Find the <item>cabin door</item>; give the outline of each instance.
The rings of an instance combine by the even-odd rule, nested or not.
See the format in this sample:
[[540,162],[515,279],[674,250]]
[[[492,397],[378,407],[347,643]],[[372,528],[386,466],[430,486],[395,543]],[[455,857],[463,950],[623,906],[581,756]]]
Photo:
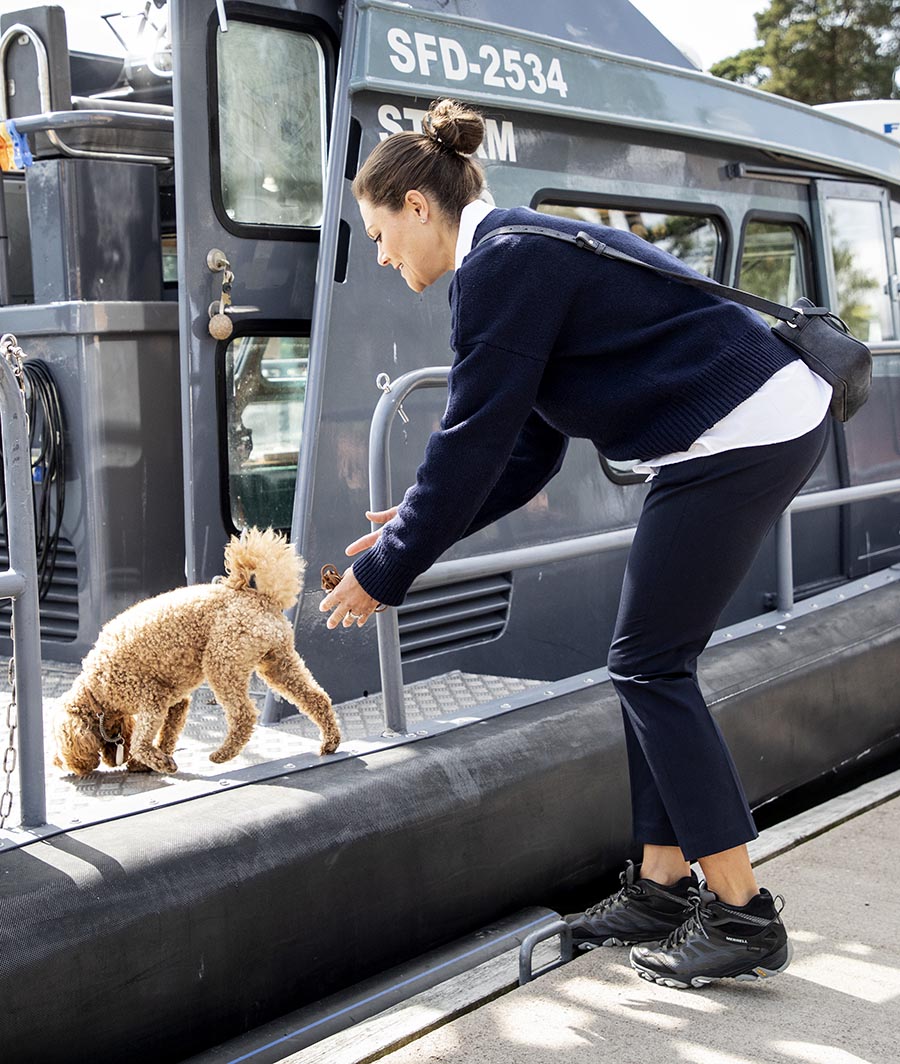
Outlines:
[[[818,207],[824,234],[824,264],[831,304],[857,337],[874,347],[873,389],[868,404],[842,431],[844,471],[842,479],[845,484],[858,485],[900,478],[900,319],[897,302],[897,275],[887,192],[877,185],[827,181],[817,184]],[[900,499],[895,495],[843,507],[844,571],[849,578],[861,577],[900,562]]]
[[221,571],[223,546],[231,532],[250,525],[290,528],[308,370],[309,340],[323,203],[325,163],[339,29],[335,4],[314,0],[280,0],[274,3],[171,0],[176,134],[176,210],[181,349],[187,580],[204,581]]

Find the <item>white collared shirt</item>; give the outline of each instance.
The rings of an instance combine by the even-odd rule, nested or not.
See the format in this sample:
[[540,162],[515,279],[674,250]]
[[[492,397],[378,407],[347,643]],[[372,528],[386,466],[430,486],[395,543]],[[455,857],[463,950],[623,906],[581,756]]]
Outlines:
[[[798,359],[777,372],[752,395],[704,433],[685,451],[670,454],[637,464],[633,471],[647,475],[648,480],[654,478],[659,467],[742,447],[767,445],[797,438],[816,427],[827,413],[832,395],[831,386]],[[484,198],[470,202],[462,209],[455,253],[455,270],[460,267],[464,258],[471,250],[476,228],[494,208],[490,193],[485,191]]]
[[828,410],[832,396],[832,388],[799,358],[774,374],[752,395],[704,433],[685,451],[673,453],[636,465],[633,472],[647,474],[648,481],[654,477],[659,467],[738,448],[767,445],[798,438],[818,426]]
[[471,202],[464,207],[461,213],[457,243],[456,244],[454,269],[459,269],[465,256],[471,251],[476,228],[487,215],[495,209],[492,197],[486,190],[482,198]]

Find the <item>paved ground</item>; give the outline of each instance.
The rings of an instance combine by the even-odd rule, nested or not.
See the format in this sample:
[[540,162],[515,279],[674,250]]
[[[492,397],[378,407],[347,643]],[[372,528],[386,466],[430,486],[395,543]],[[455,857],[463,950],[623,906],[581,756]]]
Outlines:
[[663,988],[639,979],[627,964],[626,950],[596,950],[382,1058],[386,1064],[589,1064],[604,1061],[634,1064],[898,1064],[900,1054],[900,798],[895,798],[759,866],[760,882],[788,899],[784,915],[796,948],[791,969],[766,984],[748,984],[723,981],[692,992]]

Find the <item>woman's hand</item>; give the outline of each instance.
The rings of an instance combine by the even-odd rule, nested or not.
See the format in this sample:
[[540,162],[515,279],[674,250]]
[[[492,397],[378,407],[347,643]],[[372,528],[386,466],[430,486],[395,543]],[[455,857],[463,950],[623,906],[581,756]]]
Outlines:
[[355,623],[361,628],[379,605],[379,602],[371,597],[362,587],[356,579],[351,567],[344,574],[338,585],[320,603],[320,612],[334,611],[327,621],[327,627],[332,630],[342,623],[346,629]]
[[[370,548],[375,544],[382,533],[381,528],[363,536],[348,545],[345,549],[346,555],[352,556]],[[385,524],[398,513],[398,507],[396,506],[384,511],[376,512],[366,511],[365,517],[372,523]]]
[[[356,579],[351,567],[344,574],[340,582],[320,603],[320,612],[334,611],[327,621],[327,627],[332,630],[342,623],[346,629],[356,623],[358,627],[362,627],[380,603],[368,595]],[[378,529],[359,538],[346,547],[345,552],[349,557],[371,548],[380,537],[382,530]],[[375,523],[384,524],[396,515],[399,507],[393,507],[389,510],[378,512],[366,512],[367,519]]]

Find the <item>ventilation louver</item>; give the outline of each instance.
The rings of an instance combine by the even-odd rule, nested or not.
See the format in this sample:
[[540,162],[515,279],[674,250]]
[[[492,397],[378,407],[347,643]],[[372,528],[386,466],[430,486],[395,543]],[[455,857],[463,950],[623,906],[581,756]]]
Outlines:
[[[40,601],[40,634],[42,639],[60,642],[69,642],[75,640],[78,634],[78,586],[76,557],[74,548],[68,540],[59,538],[55,569],[47,595]],[[11,612],[11,600],[0,600],[0,636],[9,637]],[[7,569],[9,565],[9,556],[6,538],[4,534],[0,538],[0,568]]]
[[398,611],[401,659],[405,663],[487,642],[499,637],[507,624],[511,593],[511,574],[493,576],[412,592]]

